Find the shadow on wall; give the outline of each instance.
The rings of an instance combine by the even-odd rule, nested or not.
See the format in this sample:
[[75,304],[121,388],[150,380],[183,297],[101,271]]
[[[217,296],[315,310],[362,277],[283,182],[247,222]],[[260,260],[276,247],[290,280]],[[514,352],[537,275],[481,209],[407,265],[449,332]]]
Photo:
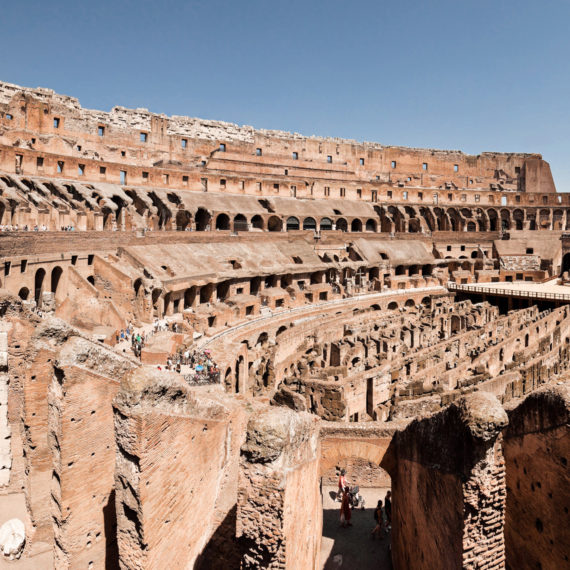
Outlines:
[[229,511],[212,536],[204,549],[197,559],[194,566],[195,570],[226,570],[236,568],[240,568],[241,561],[241,557],[239,545],[236,534],[237,505],[234,505]]
[[113,489],[110,494],[107,504],[103,508],[105,536],[107,540],[105,560],[105,570],[119,570],[119,556],[117,540],[117,523],[115,497],[115,490]]

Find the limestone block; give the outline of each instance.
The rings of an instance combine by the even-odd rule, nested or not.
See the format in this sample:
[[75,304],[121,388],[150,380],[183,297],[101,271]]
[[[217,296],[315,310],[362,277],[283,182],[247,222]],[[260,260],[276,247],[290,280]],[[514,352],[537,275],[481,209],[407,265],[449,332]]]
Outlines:
[[24,547],[26,538],[25,533],[25,525],[20,519],[11,519],[3,524],[0,528],[0,547],[5,557],[9,557],[10,560],[19,559]]

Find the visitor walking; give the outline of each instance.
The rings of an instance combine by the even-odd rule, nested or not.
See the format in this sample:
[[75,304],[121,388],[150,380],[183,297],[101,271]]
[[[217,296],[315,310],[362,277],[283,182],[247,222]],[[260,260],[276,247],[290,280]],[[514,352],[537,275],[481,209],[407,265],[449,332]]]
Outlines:
[[378,535],[381,539],[382,538],[384,522],[384,514],[385,512],[382,505],[382,500],[378,500],[377,506],[374,511],[374,519],[376,524],[371,532],[371,537],[373,538]]
[[385,507],[386,521],[387,526],[391,526],[392,518],[392,507],[391,492],[392,491],[388,490],[385,497],[384,503]]

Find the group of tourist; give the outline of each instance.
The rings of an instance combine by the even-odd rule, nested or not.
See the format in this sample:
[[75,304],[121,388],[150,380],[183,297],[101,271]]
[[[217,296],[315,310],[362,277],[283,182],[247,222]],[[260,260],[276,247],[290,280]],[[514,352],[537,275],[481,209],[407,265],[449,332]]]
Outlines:
[[220,373],[211,355],[210,350],[195,350],[192,352],[187,351],[181,355],[185,362],[192,370],[190,374],[185,377],[188,382],[195,384],[206,384],[219,383],[220,379]]
[[[371,538],[377,537],[381,538],[389,533],[391,529],[392,515],[392,504],[391,491],[387,490],[384,501],[378,500],[376,508],[374,510],[374,517],[375,525],[371,532]],[[339,477],[337,497],[341,497],[340,518],[340,522],[343,527],[351,526],[353,498],[348,480],[346,476],[346,471],[342,469]]]
[[17,224],[13,225],[7,224],[9,225],[0,224],[0,232],[4,232],[33,231],[37,232],[40,231],[48,231],[47,225],[34,225],[31,231],[30,226],[26,225],[20,226]]

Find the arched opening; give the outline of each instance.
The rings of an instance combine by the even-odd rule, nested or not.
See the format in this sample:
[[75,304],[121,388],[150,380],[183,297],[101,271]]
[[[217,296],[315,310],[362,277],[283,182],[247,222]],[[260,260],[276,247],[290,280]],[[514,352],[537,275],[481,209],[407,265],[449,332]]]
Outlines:
[[37,304],[39,305],[41,299],[41,295],[43,291],[44,283],[46,272],[44,268],[39,268],[36,272],[34,282],[34,298]]
[[412,299],[407,299],[405,303],[405,307],[409,307],[408,308],[416,306],[415,305],[415,301]]
[[282,326],[277,330],[276,334],[276,338],[278,336],[287,330],[287,328],[286,326]]
[[18,296],[23,300],[27,300],[29,296],[29,289],[26,287],[22,287],[19,291]]
[[377,225],[376,221],[372,219],[368,219],[366,222],[365,228],[367,232],[376,232],[377,230]]
[[62,268],[58,266],[57,266],[52,270],[51,275],[51,292],[56,293],[58,285],[59,285],[60,279],[63,272]]
[[229,230],[230,228],[230,220],[228,215],[222,213],[217,216],[215,225],[215,229],[218,230]]
[[240,214],[237,214],[234,218],[233,223],[235,232],[242,231],[244,232],[249,230],[247,219],[244,215]]
[[273,232],[278,232],[282,231],[283,225],[282,219],[276,216],[271,216],[268,221],[268,231]]
[[178,231],[182,231],[186,230],[191,221],[191,215],[188,211],[184,210],[179,210],[176,215],[176,227]]
[[388,310],[397,310],[398,308],[398,303],[394,301],[393,301],[389,303],[387,307]]
[[564,273],[568,271],[570,271],[570,253],[566,253],[563,257],[562,262],[562,268],[561,272]]
[[461,329],[461,322],[459,317],[455,315],[454,314],[451,318],[451,332],[454,333],[459,332]]
[[422,305],[427,308],[431,307],[431,297],[424,297],[421,301],[421,305]]
[[321,219],[320,224],[320,229],[321,231],[325,231],[332,230],[332,220],[326,217]]
[[470,220],[467,224],[467,231],[470,232],[475,232],[477,229],[475,222],[471,221]]
[[343,218],[339,218],[336,222],[336,229],[343,232],[347,232],[348,231],[348,227],[347,220]]
[[210,229],[211,216],[208,211],[203,208],[199,208],[196,214],[195,220],[196,222],[196,231],[206,231]]
[[405,275],[405,267],[400,265],[395,268],[395,275]]
[[215,285],[211,283],[200,288],[200,303],[203,304],[209,302],[210,302]]
[[193,286],[185,290],[184,297],[184,308],[186,309],[190,308],[194,305],[196,297],[196,288],[197,287]]
[[264,229],[264,225],[263,218],[259,215],[254,215],[251,220],[251,224],[252,228],[263,230]]
[[351,232],[361,232],[362,230],[362,223],[360,219],[356,218],[352,221],[351,226]]
[[95,279],[93,275],[91,275],[87,277],[87,281],[92,285],[95,286]]
[[138,297],[142,287],[142,280],[141,278],[137,278],[134,283],[133,286],[135,294],[135,297]]
[[308,217],[304,219],[303,224],[303,230],[312,230],[312,231],[316,230],[316,220],[312,217]]
[[293,216],[292,216],[287,219],[286,224],[286,230],[289,231],[299,230],[300,226],[299,219]]
[[244,358],[241,354],[236,362],[235,369],[235,393],[240,393],[242,390],[241,382],[241,378],[243,370],[244,362]]

